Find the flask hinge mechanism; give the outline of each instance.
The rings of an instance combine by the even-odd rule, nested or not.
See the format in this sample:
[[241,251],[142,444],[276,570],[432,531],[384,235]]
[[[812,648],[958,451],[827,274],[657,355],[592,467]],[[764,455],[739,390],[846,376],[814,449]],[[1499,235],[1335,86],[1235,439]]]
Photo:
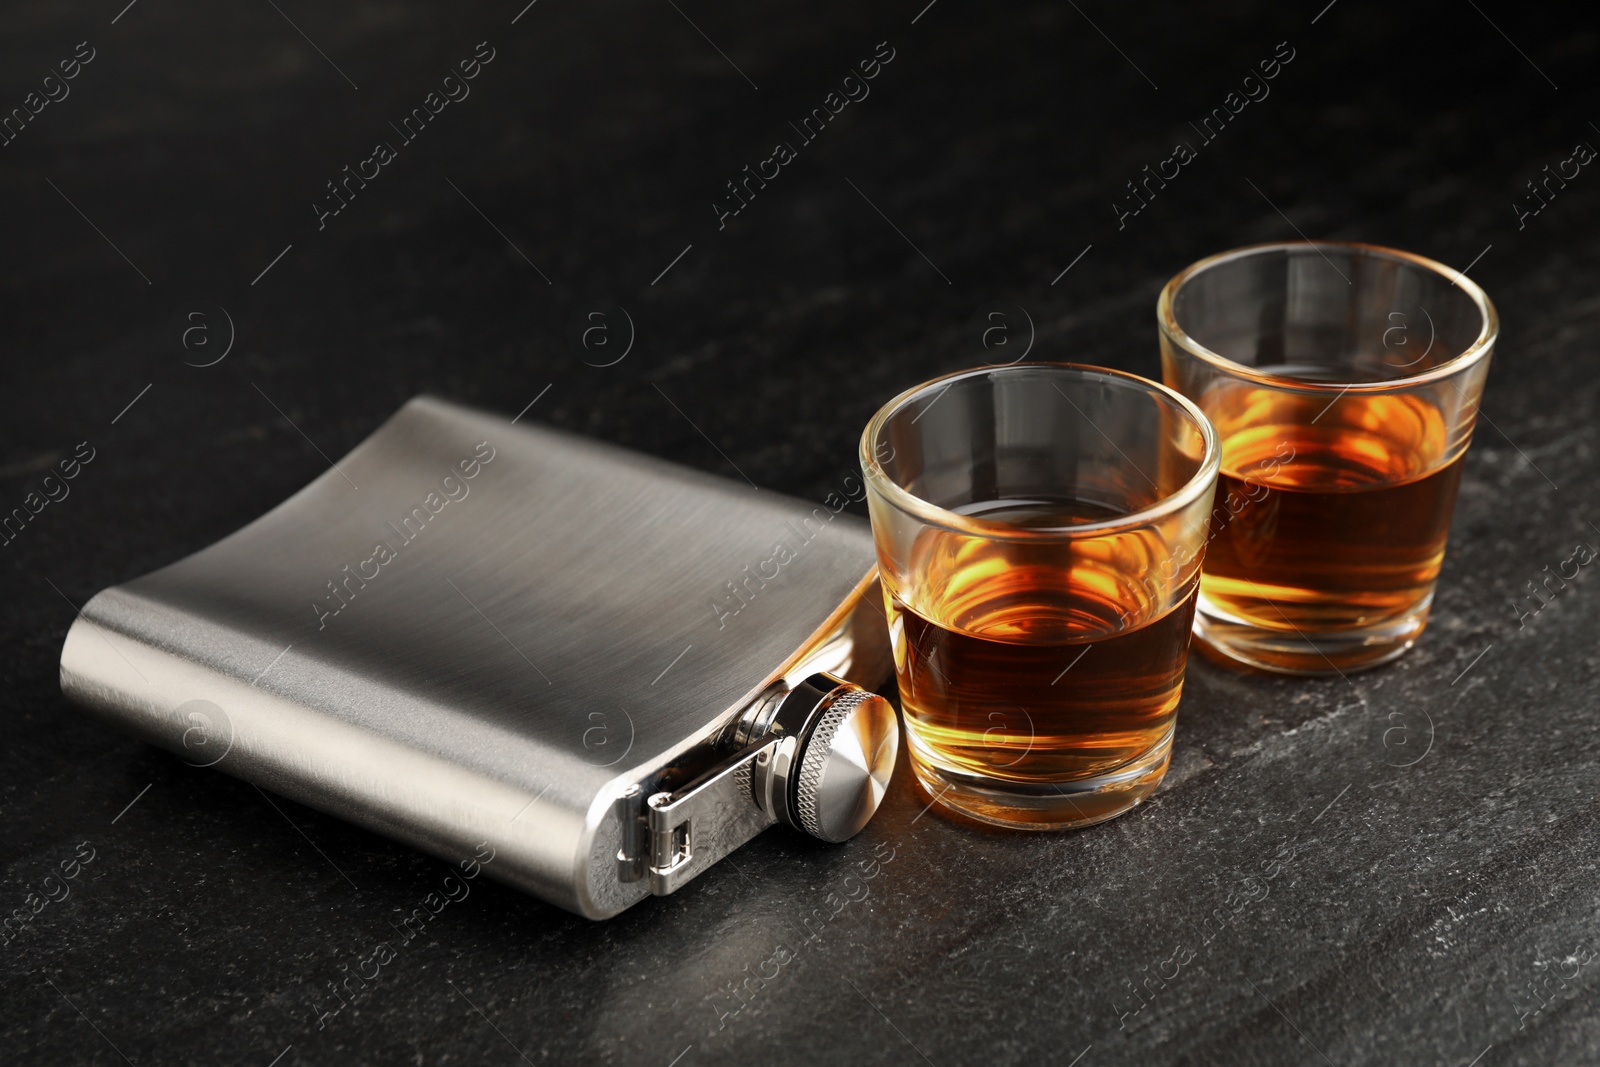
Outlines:
[[656,792],[646,797],[641,787],[633,784],[616,800],[616,813],[621,825],[621,843],[616,858],[619,881],[627,883],[648,880],[653,895],[668,895],[777,821],[758,805],[751,779],[757,763],[770,760],[781,739],[770,738],[743,748],[694,781],[677,790]]

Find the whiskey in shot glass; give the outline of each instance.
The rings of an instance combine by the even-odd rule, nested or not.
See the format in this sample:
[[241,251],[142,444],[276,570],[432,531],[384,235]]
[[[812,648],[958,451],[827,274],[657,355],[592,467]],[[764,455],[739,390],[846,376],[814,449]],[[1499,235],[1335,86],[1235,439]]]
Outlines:
[[861,454],[913,769],[920,783],[937,802],[980,821],[1032,830],[1084,826],[1124,813],[1154,791],[1168,767],[1220,451],[1215,432],[1193,404],[1160,385],[1121,372],[1068,364],[1018,364],[951,375],[908,390],[875,414],[862,437]]
[[1222,466],[1198,609],[1197,637],[1224,658],[1269,671],[1300,674],[1341,673],[1385,663],[1410,649],[1425,626],[1444,552],[1459,482],[1498,327],[1495,309],[1481,289],[1459,272],[1417,255],[1362,244],[1297,242],[1249,247],[1204,259],[1172,278],[1160,296],[1158,311],[1165,382],[1191,399],[1211,418],[1222,441]]

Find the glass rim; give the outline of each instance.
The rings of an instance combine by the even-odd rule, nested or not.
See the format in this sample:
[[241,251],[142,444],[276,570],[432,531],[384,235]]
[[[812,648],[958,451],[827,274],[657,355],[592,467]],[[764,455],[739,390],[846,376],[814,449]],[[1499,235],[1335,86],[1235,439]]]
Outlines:
[[[1199,407],[1186,397],[1161,383],[1124,371],[1087,364],[1052,361],[1032,361],[962,370],[942,375],[906,389],[879,408],[864,428],[857,450],[866,482],[890,503],[926,523],[956,533],[992,540],[1023,541],[1055,541],[1072,540],[1150,524],[1191,504],[1214,486],[1221,462],[1220,436]],[[1040,371],[1065,370],[1139,387],[1155,394],[1185,414],[1200,434],[1205,449],[1196,472],[1182,487],[1137,511],[1107,519],[1049,527],[1024,527],[960,514],[919,497],[890,478],[878,462],[872,442],[891,417],[904,409],[912,400],[935,389],[947,389],[964,380],[980,376],[1009,375],[1025,370]]]
[[[1238,247],[1200,259],[1173,276],[1161,290],[1157,304],[1158,323],[1163,335],[1185,352],[1220,369],[1252,381],[1283,389],[1312,393],[1390,393],[1449,378],[1471,368],[1485,357],[1498,338],[1499,322],[1496,308],[1484,290],[1464,274],[1430,258],[1390,247],[1361,242],[1298,240],[1260,243]],[[1373,382],[1321,382],[1268,373],[1230,359],[1200,344],[1178,324],[1172,305],[1177,291],[1197,275],[1231,261],[1274,251],[1319,250],[1326,247],[1404,262],[1452,281],[1477,306],[1482,322],[1478,335],[1466,349],[1434,367],[1415,375]]]

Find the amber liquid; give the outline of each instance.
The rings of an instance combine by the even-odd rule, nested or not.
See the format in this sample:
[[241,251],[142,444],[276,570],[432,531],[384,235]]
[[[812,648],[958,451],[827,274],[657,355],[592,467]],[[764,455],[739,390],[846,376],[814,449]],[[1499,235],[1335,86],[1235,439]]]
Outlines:
[[[931,532],[914,560],[916,608],[892,593],[887,599],[901,697],[914,759],[936,772],[922,780],[967,776],[1035,786],[1092,778],[1130,763],[1166,740],[1175,721],[1196,598],[1196,585],[1180,591],[1171,606],[1148,602],[1158,583],[1148,580],[1166,558],[1161,544],[1148,534],[1121,534],[1100,540],[1095,551],[1066,567],[1014,543],[979,541]],[[1110,517],[1118,513],[1094,505],[1034,502],[987,502],[983,517],[1018,524],[1054,525]]]
[[1464,451],[1446,461],[1446,423],[1437,409],[1423,399],[1406,396],[1345,396],[1315,422],[1310,421],[1328,401],[1259,389],[1240,389],[1208,411],[1223,437],[1223,457],[1201,587],[1208,615],[1222,614],[1265,629],[1307,635],[1367,628],[1407,616],[1427,600],[1439,572],[1461,475]]

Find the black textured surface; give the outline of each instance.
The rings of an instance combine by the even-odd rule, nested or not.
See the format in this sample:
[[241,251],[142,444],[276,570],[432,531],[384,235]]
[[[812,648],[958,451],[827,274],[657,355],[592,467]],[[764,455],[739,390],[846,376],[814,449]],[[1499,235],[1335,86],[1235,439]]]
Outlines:
[[[17,107],[86,38],[95,58],[0,151],[5,354],[0,410],[0,511],[14,507],[85,439],[95,460],[3,550],[0,911],[20,910],[84,840],[95,859],[0,948],[0,1057],[7,1063],[620,1063],[917,1063],[1544,1064],[1600,1061],[1595,787],[1600,777],[1600,592],[1589,568],[1522,626],[1512,602],[1583,540],[1600,546],[1596,413],[1600,174],[1588,165],[1518,228],[1526,182],[1600,138],[1588,86],[1600,40],[1574,8],[1462,3],[1032,4],[1001,15],[958,0],[880,4],[534,3],[454,4],[165,3],[27,4],[9,10],[0,40],[0,108]],[[1505,321],[1430,630],[1397,665],[1346,680],[1274,681],[1191,661],[1171,775],[1153,802],[1097,830],[1047,838],[984,833],[925,812],[903,769],[879,818],[842,848],[772,831],[685,891],[598,926],[481,881],[334,1017],[329,989],[440,881],[443,865],[220,774],[197,770],[82,717],[60,699],[56,663],[74,603],[213,541],[283,499],[421,390],[533,418],[817,500],[852,469],[856,435],[874,407],[906,385],[983,359],[974,327],[992,309],[1021,305],[1034,323],[1033,354],[1158,373],[1152,305],[1167,276],[1204,253],[1297,233],[1395,244],[1467,268],[1495,297]],[[320,231],[312,205],[345,164],[356,164],[482,40],[496,52],[471,85]],[[895,58],[721,231],[712,203],[885,40]],[[1212,143],[1190,128],[1286,41],[1294,58]],[[1181,139],[1199,156],[1119,231],[1112,203]],[[624,307],[638,334],[626,359],[573,342],[588,310]]]

